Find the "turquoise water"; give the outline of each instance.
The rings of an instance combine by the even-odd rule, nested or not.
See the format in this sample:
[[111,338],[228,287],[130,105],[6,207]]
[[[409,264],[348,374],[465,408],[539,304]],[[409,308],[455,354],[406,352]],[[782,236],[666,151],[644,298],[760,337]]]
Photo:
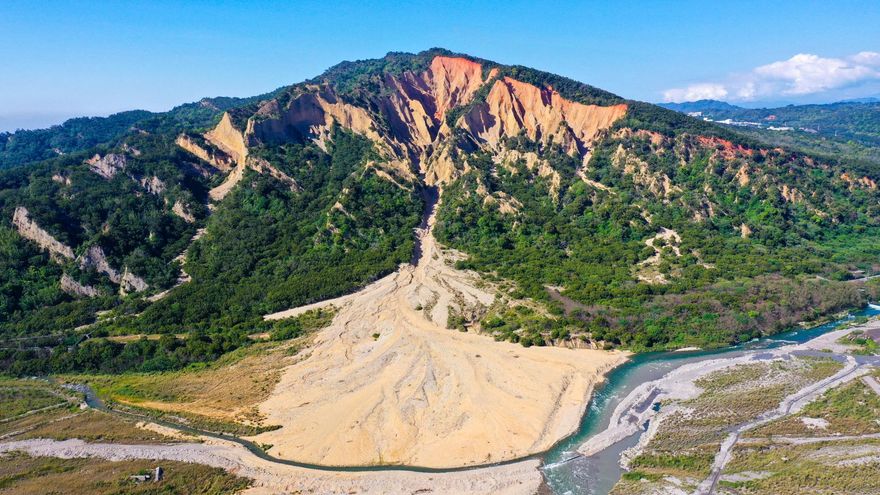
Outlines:
[[733,357],[755,349],[768,349],[791,343],[802,343],[829,331],[857,316],[871,316],[880,314],[880,306],[872,305],[841,320],[810,329],[799,329],[763,339],[756,340],[734,347],[710,351],[649,353],[636,355],[628,362],[612,371],[603,386],[597,387],[577,433],[561,442],[545,454],[542,469],[546,481],[553,493],[561,495],[570,494],[606,495],[620,478],[623,472],[618,464],[621,452],[637,444],[639,434],[635,434],[593,456],[574,458],[578,447],[590,437],[606,428],[617,405],[636,387],[642,383],[660,378],[672,370],[685,364],[721,357]]

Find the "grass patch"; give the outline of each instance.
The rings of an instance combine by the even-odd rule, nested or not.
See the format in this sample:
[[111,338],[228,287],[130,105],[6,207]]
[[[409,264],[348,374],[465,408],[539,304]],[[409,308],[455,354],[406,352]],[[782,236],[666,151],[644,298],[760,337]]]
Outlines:
[[103,400],[110,404],[134,408],[137,412],[160,418],[173,416],[187,423],[207,430],[251,434],[271,428],[257,410],[257,405],[269,396],[280,377],[281,369],[295,360],[289,353],[289,349],[300,349],[305,345],[302,338],[288,341],[258,343],[232,352],[210,365],[194,366],[180,371],[153,373],[129,373],[118,375],[71,375],[62,377],[66,381],[90,384]]
[[66,397],[54,390],[46,383],[33,380],[14,380],[0,379],[0,418],[0,422],[7,421],[27,413],[52,406],[61,405],[67,402]]
[[[772,422],[749,433],[749,437],[760,437],[772,435],[825,436],[834,434],[853,435],[880,433],[880,397],[859,379],[851,382],[827,391],[823,396],[806,406],[799,414]],[[820,418],[828,422],[826,429],[810,429],[803,423],[802,418]]]
[[65,440],[75,438],[88,442],[115,443],[166,443],[180,441],[170,437],[137,427],[134,421],[120,418],[105,412],[94,410],[86,410],[73,415],[61,415],[49,419],[38,426],[15,437],[18,440],[33,438],[47,438],[57,440]]
[[[0,467],[0,492],[12,495],[40,495],[55,494],[78,495],[165,494],[221,495],[237,493],[251,485],[249,480],[228,473],[220,469],[197,464],[172,461],[135,460],[115,462],[97,459],[62,459],[50,457],[32,457],[22,454],[14,453],[4,457]],[[164,471],[164,479],[157,483],[135,483],[128,477],[152,469],[160,465]]]
[[[766,444],[737,446],[730,464],[725,469],[724,474],[733,474],[749,471],[772,472],[767,478],[736,482],[726,482],[724,486],[729,494],[757,494],[798,495],[806,493],[829,494],[855,494],[877,493],[880,488],[880,465],[875,458],[880,454],[880,442],[866,441],[862,442],[829,442],[799,446]],[[874,456],[875,460],[862,462]]]

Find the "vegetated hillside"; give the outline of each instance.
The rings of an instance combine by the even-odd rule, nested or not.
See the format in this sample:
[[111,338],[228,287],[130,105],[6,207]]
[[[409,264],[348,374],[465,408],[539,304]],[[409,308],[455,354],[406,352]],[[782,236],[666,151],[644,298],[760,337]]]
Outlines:
[[[427,188],[442,191],[435,234],[441,242],[468,255],[460,266],[515,283],[510,298],[542,301],[549,311],[498,303],[470,321],[457,316],[449,327],[472,328],[527,345],[569,341],[637,349],[733,343],[864,303],[856,285],[841,282],[856,268],[874,270],[880,194],[872,167],[764,145],[719,126],[645,103],[631,101],[569,79],[518,66],[506,66],[437,49],[416,55],[393,53],[382,59],[339,64],[317,78],[260,97],[217,104],[198,103],[137,123],[134,129],[99,146],[0,173],[0,264],[0,332],[10,341],[0,358],[13,373],[173,369],[215,357],[248,342],[247,335],[296,323],[262,321],[263,314],[344,294],[365,285],[410,260]],[[167,334],[166,338],[121,344],[100,338],[109,333]]]
[[0,132],[0,170],[89,149],[96,146],[113,142],[136,130],[143,130],[167,132],[206,128],[216,123],[222,111],[268,96],[263,95],[250,98],[205,98],[195,103],[181,105],[168,112],[157,113],[140,110],[125,111],[105,117],[84,117],[70,119],[63,123],[46,129],[30,130],[19,130],[15,132]]
[[701,112],[700,117],[719,121],[730,119],[736,123],[749,122],[755,124],[747,127],[737,126],[736,131],[765,142],[772,146],[784,146],[803,150],[831,158],[843,156],[849,159],[861,160],[875,164],[880,163],[880,102],[870,98],[862,101],[847,101],[828,104],[794,105],[775,108],[748,109],[713,100],[702,100],[693,102],[661,104],[665,107],[684,113]]

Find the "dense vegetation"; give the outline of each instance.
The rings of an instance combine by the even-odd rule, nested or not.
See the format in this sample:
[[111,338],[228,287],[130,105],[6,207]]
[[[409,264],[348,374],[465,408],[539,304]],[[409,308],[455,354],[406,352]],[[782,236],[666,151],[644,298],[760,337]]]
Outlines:
[[[524,159],[497,167],[490,155],[478,152],[466,156],[472,170],[446,189],[437,234],[440,240],[472,255],[463,266],[517,281],[525,296],[547,300],[545,286],[565,286],[565,295],[585,308],[577,319],[495,314],[483,322],[496,336],[530,345],[577,334],[591,335],[593,340],[640,349],[733,343],[776,332],[792,324],[862,304],[858,291],[851,285],[809,279],[816,276],[836,280],[850,278],[849,268],[874,269],[878,253],[868,240],[878,233],[877,210],[868,191],[854,191],[836,177],[834,168],[818,168],[810,157],[776,150],[759,154],[731,152],[749,139],[734,137],[736,144],[719,138],[732,134],[723,129],[708,133],[699,132],[709,125],[659,108],[649,120],[644,109],[619,122],[618,131],[595,147],[585,175],[606,189],[595,188],[576,177],[578,159],[522,138],[509,140],[505,147],[524,153],[539,153],[561,177],[556,192],[548,178],[528,169]],[[521,206],[515,214],[504,213],[475,193],[478,183],[516,199]],[[676,231],[681,241],[647,246],[645,241],[663,230],[659,227]],[[813,193],[793,201],[782,196],[780,180],[788,187]],[[744,164],[751,172],[751,185],[738,182],[734,176]],[[741,225],[749,226],[748,239],[741,234]],[[659,284],[639,277],[667,280]],[[640,174],[626,168],[644,167]],[[669,125],[675,132],[662,132]],[[706,134],[719,137],[706,141]]]
[[372,146],[368,140],[339,131],[329,154],[314,145],[293,144],[260,151],[299,181],[302,191],[295,192],[269,177],[254,174],[218,207],[208,222],[206,235],[191,247],[186,268],[194,281],[178,289],[169,297],[148,308],[140,323],[155,331],[171,331],[182,324],[190,326],[231,326],[256,316],[344,294],[394,270],[398,264],[409,260],[413,247],[412,229],[419,223],[421,204],[416,193],[399,189],[363,166],[373,156]]
[[19,130],[13,133],[8,132],[0,133],[0,169],[51,158],[63,154],[84,150],[116,139],[127,133],[133,124],[150,116],[151,112],[137,110],[114,114],[108,117],[78,118],[71,119],[62,124],[47,129],[31,130]]

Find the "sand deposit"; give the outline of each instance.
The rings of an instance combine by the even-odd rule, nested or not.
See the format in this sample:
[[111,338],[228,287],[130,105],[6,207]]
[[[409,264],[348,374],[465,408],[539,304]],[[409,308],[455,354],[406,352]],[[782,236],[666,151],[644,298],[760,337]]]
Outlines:
[[[340,308],[332,324],[320,332],[305,358],[287,368],[271,396],[258,407],[268,423],[282,425],[281,429],[259,435],[253,440],[273,445],[270,454],[303,462],[331,465],[405,464],[432,467],[463,466],[501,461],[543,451],[577,428],[593,387],[607,370],[625,360],[624,353],[593,350],[533,347],[493,341],[489,337],[445,328],[450,311],[461,312],[494,301],[492,288],[478,281],[476,274],[452,269],[430,232],[435,218],[433,212],[419,234],[421,247],[416,265],[404,265],[399,271],[372,284],[355,295],[324,302]],[[282,314],[287,317],[299,313],[296,309]]]

